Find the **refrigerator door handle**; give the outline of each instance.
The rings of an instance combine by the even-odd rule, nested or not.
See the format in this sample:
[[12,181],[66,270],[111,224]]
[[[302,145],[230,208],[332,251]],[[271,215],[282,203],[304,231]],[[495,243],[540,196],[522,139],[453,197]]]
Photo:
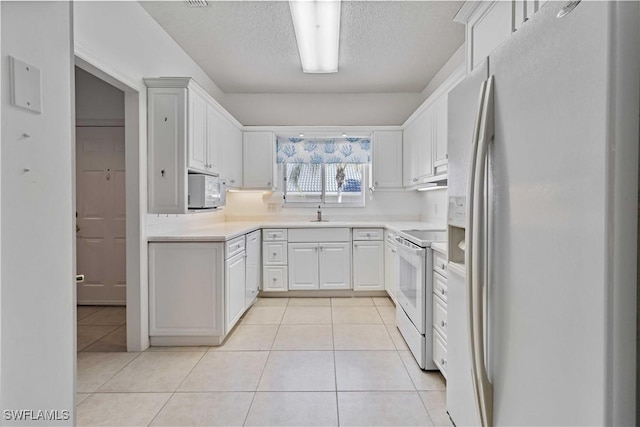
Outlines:
[[482,425],[489,427],[493,425],[493,388],[489,380],[485,363],[484,304],[483,292],[486,287],[485,280],[488,266],[486,218],[487,214],[487,203],[485,195],[485,182],[488,147],[494,134],[493,99],[493,75],[487,81],[483,102],[482,117],[478,134],[478,143],[474,173],[472,229],[472,249],[471,260],[473,268],[470,274],[471,278],[470,299],[470,315],[472,342],[471,356],[473,380],[480,417]]
[[477,155],[479,135],[483,115],[484,99],[487,82],[485,80],[481,86],[479,95],[477,111],[472,138],[472,149],[470,161],[467,191],[466,222],[466,234],[465,239],[466,245],[465,258],[467,306],[466,310],[467,314],[466,318],[468,326],[468,340],[471,358],[471,370],[474,392],[476,399],[476,406],[480,409],[478,398],[478,387],[476,383],[476,376],[474,360],[475,356],[473,309],[473,282],[475,267],[475,236],[476,224],[474,216],[475,194],[475,181],[477,162]]

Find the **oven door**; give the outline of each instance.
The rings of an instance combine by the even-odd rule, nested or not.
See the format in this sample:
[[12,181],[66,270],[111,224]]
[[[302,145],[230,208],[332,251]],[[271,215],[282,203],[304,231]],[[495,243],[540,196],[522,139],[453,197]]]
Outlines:
[[426,327],[425,322],[426,311],[424,306],[425,302],[425,287],[426,249],[418,247],[409,247],[400,242],[397,247],[399,262],[399,276],[397,296],[398,304],[405,312],[420,334],[424,336]]

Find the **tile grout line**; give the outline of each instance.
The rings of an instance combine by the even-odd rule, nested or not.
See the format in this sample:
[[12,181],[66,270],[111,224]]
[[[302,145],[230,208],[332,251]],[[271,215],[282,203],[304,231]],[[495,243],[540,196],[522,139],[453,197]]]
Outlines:
[[254,403],[262,377],[265,371],[272,352],[273,346],[280,330],[281,325],[288,307],[290,299],[287,299],[287,304],[284,305],[285,309],[283,312],[275,334],[268,352],[267,358],[261,372],[249,406],[242,425],[245,426]]
[[334,331],[335,331],[334,327],[333,316],[333,301],[331,298],[330,301],[331,327],[332,344],[333,350],[334,372],[334,378],[336,390],[335,393],[336,405],[337,425],[340,426],[339,401],[338,389],[337,370],[336,355],[335,336]]
[[[99,386],[97,388],[94,392],[91,392],[91,394],[100,393],[105,393],[98,390],[117,375],[129,365],[140,356],[143,352],[137,352],[137,355],[131,359],[131,360],[126,363],[103,383]],[[101,353],[99,352],[92,352],[95,353]],[[86,352],[89,353],[93,353],[91,352]]]
[[[89,317],[102,311],[106,309],[109,306],[92,306],[95,307],[100,307],[97,311],[89,314],[81,318],[76,318],[77,321],[79,321]],[[85,307],[85,306],[76,304],[76,311],[78,307]],[[88,307],[93,307],[91,306],[86,306]]]
[[430,420],[432,425],[435,426],[435,423],[433,418],[426,404],[422,398],[421,394],[420,396],[420,391],[417,391],[418,397],[422,405],[425,409]]

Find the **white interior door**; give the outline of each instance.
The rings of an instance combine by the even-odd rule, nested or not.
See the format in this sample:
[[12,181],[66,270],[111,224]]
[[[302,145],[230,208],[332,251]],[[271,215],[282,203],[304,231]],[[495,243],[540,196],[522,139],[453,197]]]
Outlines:
[[103,304],[124,305],[126,301],[126,257],[125,182],[125,148],[124,127],[77,127],[76,132],[76,150],[77,262],[77,272],[85,275],[85,282],[78,284],[77,295],[77,304]]

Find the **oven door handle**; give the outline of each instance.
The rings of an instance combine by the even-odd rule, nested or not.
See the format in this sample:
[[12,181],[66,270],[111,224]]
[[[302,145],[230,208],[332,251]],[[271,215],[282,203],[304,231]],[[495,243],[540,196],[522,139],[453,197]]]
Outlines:
[[422,248],[412,248],[401,244],[397,246],[399,252],[406,252],[411,254],[420,256],[424,254],[426,249]]

